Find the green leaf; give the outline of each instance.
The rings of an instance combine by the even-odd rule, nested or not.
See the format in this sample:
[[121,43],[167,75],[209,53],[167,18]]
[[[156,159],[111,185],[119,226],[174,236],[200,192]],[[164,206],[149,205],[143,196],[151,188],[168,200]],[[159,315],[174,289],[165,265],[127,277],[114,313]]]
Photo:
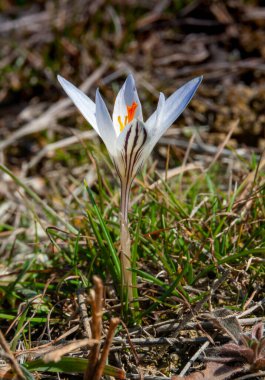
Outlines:
[[[42,359],[37,359],[27,363],[24,363],[24,367],[31,372],[37,371],[42,372],[48,372],[71,373],[84,373],[88,365],[89,361],[83,358],[69,357],[63,357],[59,362],[55,362],[45,363]],[[111,376],[120,379],[125,379],[126,375],[123,370],[109,365],[106,365],[104,369],[104,375]]]
[[109,255],[111,259],[111,267],[109,268],[114,276],[114,280],[121,282],[121,273],[120,262],[117,253],[110,235],[104,220],[101,215],[100,211],[95,202],[93,195],[86,182],[85,181],[85,186],[87,191],[96,216],[97,216],[102,232],[103,236],[106,241],[109,251],[106,250],[103,240],[92,218],[91,214],[87,210],[87,214],[97,239],[106,256],[107,261],[109,261]]

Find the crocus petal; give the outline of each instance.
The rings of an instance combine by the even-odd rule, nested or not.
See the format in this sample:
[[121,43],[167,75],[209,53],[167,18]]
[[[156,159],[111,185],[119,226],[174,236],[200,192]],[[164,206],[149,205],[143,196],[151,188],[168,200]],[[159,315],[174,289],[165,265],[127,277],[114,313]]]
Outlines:
[[126,119],[125,118],[127,114],[127,109],[124,96],[125,86],[125,82],[117,94],[117,96],[114,105],[112,119],[113,117],[113,124],[117,137],[120,133],[120,125],[118,121],[119,116],[120,117],[122,121]]
[[87,121],[91,124],[98,134],[100,134],[97,125],[95,113],[96,112],[96,108],[95,103],[80,90],[68,81],[59,75],[58,74],[57,78],[64,90],[82,114]]
[[165,101],[166,103],[165,95],[161,92],[160,91],[159,98],[157,106],[157,108],[156,110],[154,120],[155,118],[154,130],[152,127],[152,133],[153,135],[156,131],[158,127],[162,122],[164,114],[165,108]]
[[140,101],[138,95],[135,83],[135,81],[132,74],[129,74],[129,75],[126,80],[125,84],[125,88],[124,95],[126,105],[130,105],[135,102],[137,105],[137,107],[135,113],[135,119],[137,119],[141,121],[143,121],[142,109]]
[[148,119],[146,123],[148,132],[154,141],[153,142],[153,146],[165,132],[174,122],[184,110],[195,93],[198,87],[202,80],[202,77],[197,77],[184,85],[170,96],[165,102],[163,109],[163,116],[158,124],[155,129],[155,134],[151,131],[154,126],[154,122],[156,118],[156,114],[154,114]]
[[137,118],[142,121],[143,120],[142,113],[142,109],[135,85],[134,77],[130,74],[127,78],[125,82],[119,92],[116,98],[113,111],[113,124],[117,137],[120,133],[120,125],[118,120],[119,116],[123,123],[127,115],[127,106],[131,106],[134,101],[137,105],[134,118]]
[[120,134],[117,140],[116,151],[116,155],[114,158],[115,165],[120,178],[130,184],[136,174],[142,163],[142,154],[146,143],[148,138],[146,129],[144,125],[140,120],[134,120],[129,124],[125,128]]
[[96,95],[96,120],[99,132],[99,133],[107,148],[110,154],[113,155],[115,154],[115,148],[116,136],[111,118],[108,111],[105,103],[100,94],[99,90],[97,88]]

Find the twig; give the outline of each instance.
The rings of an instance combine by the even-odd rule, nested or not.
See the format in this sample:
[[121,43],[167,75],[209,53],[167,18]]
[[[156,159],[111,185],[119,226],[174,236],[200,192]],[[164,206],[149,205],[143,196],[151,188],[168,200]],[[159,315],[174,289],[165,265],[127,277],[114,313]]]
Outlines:
[[159,1],[155,7],[148,13],[146,14],[136,22],[136,28],[139,29],[143,28],[152,23],[160,19],[164,14],[163,10],[169,5],[170,1],[168,0],[162,0],[164,1]]
[[95,372],[93,378],[93,380],[100,380],[104,370],[108,356],[110,348],[115,332],[116,328],[120,322],[119,318],[112,318],[110,321],[109,329],[103,349],[100,360],[98,364]]
[[240,318],[246,315],[253,313],[253,311],[257,309],[258,308],[263,307],[264,309],[265,303],[265,298],[263,298],[263,299],[248,309],[243,311],[238,317],[239,318]]
[[209,339],[207,337],[187,338],[183,339],[185,340],[181,340],[178,338],[174,338],[160,337],[158,338],[131,338],[129,343],[129,341],[128,340],[119,338],[114,338],[113,343],[115,345],[112,349],[112,351],[117,351],[117,344],[132,348],[131,347],[132,342],[133,344],[141,347],[160,346],[173,346],[177,345],[177,344],[182,347],[183,343],[195,344],[199,344],[203,343]]
[[[201,323],[194,322],[196,323],[192,322],[187,323],[183,329],[188,330],[197,329],[198,325],[200,325],[203,329],[207,330],[215,328],[214,327],[212,322],[206,321],[208,322],[199,322]],[[159,334],[164,333],[168,331],[173,331],[178,328],[179,328],[179,323],[175,323],[173,320],[171,323],[165,323],[164,325],[158,326],[158,328],[154,331]],[[247,326],[255,324],[255,323],[260,321],[263,319],[260,317],[256,317],[254,318],[238,319],[238,323],[239,322],[241,326]],[[153,326],[149,328],[155,328],[155,326]]]
[[[102,306],[103,290],[103,286],[102,282],[100,278],[94,275],[93,280],[95,289],[90,290],[90,301],[92,312],[91,326],[92,338],[97,340],[99,342],[101,337],[102,323]],[[84,380],[94,379],[94,375],[99,361],[100,343],[94,345],[90,353],[89,358],[89,362],[86,370],[84,376]]]
[[0,329],[0,344],[7,355],[13,369],[16,373],[19,380],[25,380],[25,376],[24,376],[22,371],[12,351],[11,351],[9,346],[3,334]]
[[45,355],[44,354],[43,360],[45,363],[52,362],[59,362],[61,358],[61,357],[78,349],[79,348],[86,346],[92,347],[99,342],[97,340],[85,338],[86,339],[78,340],[72,342],[52,351],[51,351]]
[[44,12],[33,13],[35,14],[26,15],[14,20],[3,21],[1,22],[0,31],[1,34],[8,33],[15,30],[23,28],[28,30],[29,31],[36,31],[36,28],[40,25],[44,23],[48,23],[51,19],[51,15],[46,11],[42,11]]
[[85,334],[87,338],[91,338],[92,337],[92,333],[89,319],[88,315],[87,310],[86,300],[84,294],[83,295],[83,290],[79,290],[77,295],[78,301],[79,306],[80,310],[81,317],[85,332]]
[[103,310],[102,312],[103,296],[103,286],[102,282],[100,278],[94,275],[93,280],[94,284],[94,288],[90,292],[90,302],[92,311],[91,328],[92,334],[92,338],[97,340],[99,344],[95,344],[92,348],[89,357],[89,361],[84,376],[83,380],[98,380],[102,377],[108,356],[110,349],[111,344],[114,336],[115,330],[120,321],[119,318],[111,318],[109,328],[100,359],[99,356],[100,350],[100,346],[99,342],[101,337],[102,323],[102,318]]
[[195,361],[200,355],[208,346],[211,343],[208,341],[206,341],[196,352],[187,363],[180,373],[179,376],[182,377],[184,376]]
[[135,360],[136,365],[139,367],[139,358],[137,354],[136,350],[133,343],[128,330],[127,327],[123,321],[121,321],[121,323],[127,335],[128,341],[129,344],[133,355]]
[[32,348],[25,350],[20,351],[16,351],[15,356],[17,357],[21,355],[28,355],[32,358],[34,358],[43,354],[50,352],[50,350],[57,347],[58,349],[58,342],[59,342],[75,332],[79,330],[79,325],[77,325],[72,328],[63,334],[59,337],[49,342]]
[[[156,335],[159,334],[163,334],[169,331],[173,331],[179,327],[179,323],[177,323],[175,319],[171,319],[166,321],[156,323],[152,325],[144,327],[144,331],[148,332],[151,331],[155,331]],[[213,324],[209,321],[203,321],[201,322],[188,322],[185,326],[183,330],[193,330],[193,329],[197,330],[199,324],[203,329],[207,330],[212,329],[214,328]],[[251,318],[239,319],[239,323],[243,326],[250,326],[262,320],[262,318],[260,317],[253,317],[255,318]],[[137,335],[142,331],[142,327],[140,328],[135,328],[131,329],[130,334],[131,336],[136,335]],[[241,318],[241,313],[239,317]]]
[[[144,375],[141,367],[139,364],[140,364],[139,358],[137,352],[133,343],[131,340],[130,334],[127,327],[123,321],[121,321],[121,323],[127,335],[128,342],[133,356],[135,361],[135,363],[137,367],[140,378],[140,380],[143,380]],[[121,349],[123,349],[122,346]]]
[[186,76],[191,75],[197,73],[203,73],[201,72],[207,73],[207,79],[211,78],[220,77],[220,75],[223,75],[222,71],[229,71],[229,73],[237,71],[237,73],[242,72],[245,70],[250,70],[265,71],[264,58],[247,58],[241,60],[237,62],[215,62],[214,66],[212,63],[213,62],[197,65],[196,68],[193,66],[185,66],[178,69],[178,77]]

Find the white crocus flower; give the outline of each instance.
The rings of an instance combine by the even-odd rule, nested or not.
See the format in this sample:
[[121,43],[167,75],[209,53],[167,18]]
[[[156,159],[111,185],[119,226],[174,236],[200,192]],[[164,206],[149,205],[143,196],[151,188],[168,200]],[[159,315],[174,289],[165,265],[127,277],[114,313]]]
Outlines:
[[133,76],[129,75],[116,98],[112,118],[111,118],[106,106],[98,90],[97,89],[95,103],[81,91],[69,82],[60,76],[57,77],[65,91],[85,118],[92,126],[103,140],[116,168],[121,184],[121,257],[122,283],[127,291],[127,296],[129,301],[133,301],[132,273],[129,269],[131,265],[130,238],[128,228],[128,207],[131,184],[139,169],[149,155],[160,138],[165,132],[179,116],[192,98],[202,80],[202,77],[198,77],[188,82],[166,99],[164,95],[160,93],[159,99],[156,111],[148,118],[146,122],[143,121],[142,109],[135,85]]
[[95,103],[81,91],[62,77],[58,76],[59,81],[65,91],[85,118],[92,126],[102,139],[114,163],[120,179],[123,194],[122,201],[122,210],[127,223],[127,213],[129,192],[132,182],[140,167],[149,155],[160,138],[165,132],[179,116],[192,98],[202,80],[202,77],[198,77],[188,82],[166,99],[163,93],[160,93],[157,109],[145,122],[143,120],[142,109],[135,85],[134,77],[130,73],[116,98],[112,118],[111,118],[104,101],[101,96],[99,90],[97,90]]

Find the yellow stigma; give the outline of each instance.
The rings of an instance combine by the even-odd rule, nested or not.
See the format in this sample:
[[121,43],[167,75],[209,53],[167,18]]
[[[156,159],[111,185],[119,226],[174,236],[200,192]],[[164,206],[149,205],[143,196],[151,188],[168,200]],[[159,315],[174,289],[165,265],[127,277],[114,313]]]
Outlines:
[[135,102],[133,102],[131,106],[126,105],[127,109],[127,115],[126,115],[123,123],[120,116],[118,116],[118,122],[120,126],[120,131],[122,131],[128,123],[130,123],[134,118],[135,113],[138,106],[139,105]]

